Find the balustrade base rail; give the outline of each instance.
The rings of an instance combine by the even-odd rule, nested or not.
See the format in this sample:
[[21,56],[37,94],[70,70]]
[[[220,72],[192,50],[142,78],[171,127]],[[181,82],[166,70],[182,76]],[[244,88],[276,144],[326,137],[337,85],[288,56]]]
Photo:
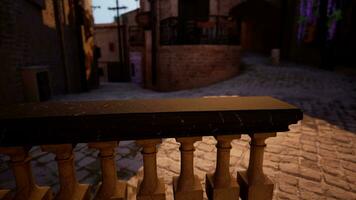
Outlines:
[[[162,142],[162,138],[168,138],[172,136],[180,143],[181,161],[181,168],[180,175],[173,178],[174,199],[203,199],[203,190],[200,181],[194,173],[194,143],[201,140],[202,136],[214,136],[217,141],[217,155],[215,172],[206,176],[206,191],[209,199],[237,199],[240,195],[241,199],[272,199],[274,185],[264,174],[262,169],[265,144],[267,138],[276,136],[275,132],[287,131],[289,125],[302,119],[302,113],[300,109],[270,97],[228,97],[220,98],[175,99],[161,100],[132,100],[122,101],[46,103],[38,104],[24,104],[0,107],[0,154],[10,155],[10,164],[15,177],[16,188],[9,194],[6,188],[0,190],[0,197],[17,200],[28,199],[34,200],[41,199],[53,199],[54,195],[49,187],[40,187],[36,185],[31,169],[29,151],[29,147],[40,144],[42,151],[54,154],[58,167],[60,189],[55,198],[61,200],[75,199],[79,200],[90,199],[89,192],[90,185],[81,184],[77,181],[74,163],[73,144],[83,142],[89,142],[89,148],[98,149],[101,166],[101,183],[93,199],[127,199],[127,184],[118,180],[116,173],[115,150],[119,141],[137,139],[136,143],[142,147],[144,177],[139,183],[136,196],[138,200],[155,199],[165,199],[165,185],[157,173],[157,146]],[[239,172],[236,177],[231,177],[229,166],[231,144],[232,140],[240,138],[240,134],[249,134],[251,139],[249,167],[246,172]]]

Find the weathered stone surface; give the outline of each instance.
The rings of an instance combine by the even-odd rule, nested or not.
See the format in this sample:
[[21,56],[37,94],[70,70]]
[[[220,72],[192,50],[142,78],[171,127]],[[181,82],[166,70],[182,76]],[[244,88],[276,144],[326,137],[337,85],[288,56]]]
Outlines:
[[322,168],[324,173],[327,174],[334,176],[339,176],[343,175],[343,171],[338,168],[334,168],[326,165],[322,165],[321,168]]
[[339,153],[339,158],[345,161],[347,161],[352,162],[356,164],[356,155],[350,154],[341,153],[340,155]]
[[279,173],[277,179],[278,182],[283,182],[290,185],[297,186],[298,182],[298,178],[294,176],[283,173]]
[[319,200],[324,199],[326,198],[321,198],[320,195],[319,195],[315,193],[311,192],[301,189],[300,191],[300,195],[301,199],[306,200]]
[[301,156],[306,159],[312,161],[316,161],[314,162],[318,161],[318,157],[317,154],[313,153],[308,153],[310,152],[303,151],[302,153],[301,151]]
[[319,182],[311,181],[303,179],[299,179],[299,188],[307,191],[315,193],[320,195],[323,194],[323,191],[321,187],[321,183]]
[[196,148],[198,149],[196,150],[200,150],[204,152],[211,152],[213,151],[215,147],[213,145],[209,145],[203,142],[197,142]]
[[336,150],[330,151],[325,149],[319,148],[319,155],[324,158],[331,158],[336,159],[338,158]]
[[279,191],[281,192],[278,192],[275,199],[288,200],[298,200],[300,199],[297,194],[291,194],[283,192]]
[[321,181],[321,172],[317,170],[313,170],[313,169],[302,166],[300,166],[300,176],[306,179],[307,179],[315,181]]
[[241,157],[243,152],[242,151],[240,148],[232,148],[230,152],[231,157],[232,156]]
[[328,196],[333,197],[337,199],[342,200],[355,199],[356,197],[354,193],[346,191],[340,188],[331,186],[325,188],[325,194]]
[[300,164],[301,166],[315,170],[319,170],[320,168],[320,166],[319,166],[317,161],[313,161],[302,158],[300,160]]
[[316,146],[305,144],[304,145],[303,143],[302,148],[305,152],[313,153],[317,153],[317,150]]
[[292,186],[287,184],[285,184],[282,182],[280,183],[279,184],[279,190],[283,192],[285,192],[291,194],[297,194],[298,192],[298,188],[296,186]]
[[345,175],[347,180],[350,184],[350,185],[353,190],[356,190],[356,173],[348,170],[345,170]]
[[337,176],[327,175],[329,174],[324,174],[325,181],[327,184],[335,186],[341,188],[345,190],[349,190],[350,188],[348,183],[346,183],[348,182],[343,180],[339,177]]
[[277,169],[278,168],[278,164],[279,163],[268,160],[265,160],[263,163],[264,168],[265,167],[274,168],[272,169]]
[[[320,160],[320,164],[323,166],[327,166],[332,168],[336,168],[340,167],[340,161],[341,160],[337,159],[323,158]],[[355,166],[356,168],[356,165]]]
[[283,172],[293,175],[299,175],[299,166],[297,164],[289,163],[280,163],[279,165],[279,169]]
[[319,143],[320,141],[319,148],[324,150],[335,151],[336,148],[335,143],[334,144],[330,138],[323,137],[325,138],[322,137],[320,138],[319,139]]
[[283,150],[286,150],[282,147],[284,146],[272,145],[267,145],[267,148],[266,146],[265,151],[270,153],[277,154],[281,153]]
[[344,154],[354,154],[354,149],[352,148],[347,148],[338,146],[337,148],[336,146],[336,149],[339,153]]
[[269,153],[265,152],[264,157],[264,159],[273,161],[274,162],[279,162],[281,160],[281,156],[277,154]]
[[342,161],[341,163],[342,167],[351,171],[356,172],[356,163]]
[[280,163],[284,163],[288,164],[290,163],[297,164],[298,166],[299,162],[299,156],[287,155],[280,155]]

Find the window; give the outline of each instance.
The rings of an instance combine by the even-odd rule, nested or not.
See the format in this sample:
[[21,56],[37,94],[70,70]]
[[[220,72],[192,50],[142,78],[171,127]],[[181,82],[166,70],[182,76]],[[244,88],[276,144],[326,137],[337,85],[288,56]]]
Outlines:
[[109,51],[111,52],[115,52],[115,46],[113,42],[110,42],[109,45]]

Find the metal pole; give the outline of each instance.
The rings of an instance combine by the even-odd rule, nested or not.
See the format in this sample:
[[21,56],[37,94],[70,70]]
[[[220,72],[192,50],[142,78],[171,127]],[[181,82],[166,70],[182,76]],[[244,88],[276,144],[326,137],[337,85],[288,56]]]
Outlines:
[[150,0],[151,19],[152,27],[152,62],[151,60],[152,65],[151,67],[152,85],[156,85],[157,81],[157,41],[157,29],[156,31],[157,25],[157,11],[156,6],[157,8],[157,4],[156,0]]
[[116,0],[117,19],[117,23],[118,39],[118,50],[119,62],[118,62],[120,69],[119,68],[120,74],[120,80],[124,79],[123,78],[123,65],[122,46],[122,40],[120,26],[121,25],[120,20],[120,13],[119,0]]

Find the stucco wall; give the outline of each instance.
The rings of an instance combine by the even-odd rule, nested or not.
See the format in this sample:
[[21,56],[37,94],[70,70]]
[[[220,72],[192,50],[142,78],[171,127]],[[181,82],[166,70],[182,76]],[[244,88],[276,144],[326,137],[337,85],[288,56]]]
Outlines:
[[240,46],[222,45],[181,45],[179,46],[160,46],[158,58],[158,90],[167,91],[185,89],[203,86],[225,80],[238,74],[240,63]]
[[[102,63],[105,62],[117,62],[118,60],[118,42],[117,26],[112,24],[110,26],[109,23],[106,27],[106,25],[96,25],[95,29],[94,30],[95,39],[95,43],[101,50],[101,57],[98,61]],[[113,43],[114,47],[114,51],[110,51],[109,44]]]

